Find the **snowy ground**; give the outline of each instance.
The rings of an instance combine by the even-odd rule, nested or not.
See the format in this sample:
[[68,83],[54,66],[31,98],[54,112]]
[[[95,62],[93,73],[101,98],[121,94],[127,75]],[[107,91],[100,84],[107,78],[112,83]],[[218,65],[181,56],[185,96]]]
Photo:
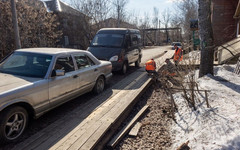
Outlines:
[[173,96],[178,106],[178,113],[175,114],[177,122],[173,126],[171,132],[173,139],[172,144],[172,149],[176,149],[178,147],[183,143],[189,141],[189,147],[193,150],[212,150],[216,149],[227,150],[240,150],[240,75],[235,74],[233,73],[235,65],[227,66],[229,65],[222,65],[214,68],[214,76],[208,75],[196,80],[200,84],[200,89],[211,90],[208,93],[208,97],[211,108],[207,108],[204,98],[205,96],[203,92],[202,95],[199,95],[200,102],[197,103],[197,110],[195,111],[191,110],[186,104],[181,95],[181,93],[177,93]]

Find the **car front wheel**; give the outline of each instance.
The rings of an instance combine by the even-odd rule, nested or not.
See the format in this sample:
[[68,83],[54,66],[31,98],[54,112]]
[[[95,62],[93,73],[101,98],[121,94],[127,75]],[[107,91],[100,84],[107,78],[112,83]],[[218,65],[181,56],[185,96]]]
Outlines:
[[135,67],[139,67],[140,65],[141,58],[139,57],[137,61],[135,63]]
[[101,93],[103,91],[105,87],[105,81],[103,76],[100,76],[97,80],[93,90],[94,93],[97,94]]
[[22,134],[26,128],[28,121],[28,115],[27,111],[23,108],[19,106],[13,106],[15,107],[11,107],[3,111],[1,115],[0,116],[1,117],[0,124],[0,143],[3,143],[13,141],[18,139]]

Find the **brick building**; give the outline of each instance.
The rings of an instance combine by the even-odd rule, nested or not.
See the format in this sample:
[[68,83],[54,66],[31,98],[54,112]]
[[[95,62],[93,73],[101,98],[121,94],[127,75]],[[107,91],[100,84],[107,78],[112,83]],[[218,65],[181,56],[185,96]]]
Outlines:
[[236,62],[238,58],[240,55],[240,38],[239,34],[240,14],[240,1],[238,0],[212,0],[213,5],[212,6],[213,10],[212,19],[213,32],[214,36],[214,41],[216,46],[219,46],[216,52],[219,64],[227,63]]
[[234,19],[234,17],[233,17],[236,11],[238,4],[239,0],[212,0],[212,23],[214,38],[215,42],[215,46],[219,46],[235,38],[236,38],[238,20]]

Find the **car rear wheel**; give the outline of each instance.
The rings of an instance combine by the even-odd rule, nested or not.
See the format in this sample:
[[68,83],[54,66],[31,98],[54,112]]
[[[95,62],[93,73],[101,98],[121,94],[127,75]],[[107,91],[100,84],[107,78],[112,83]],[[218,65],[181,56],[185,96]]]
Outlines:
[[128,64],[129,63],[125,62],[122,67],[121,72],[122,74],[126,74],[128,66]]
[[94,93],[97,94],[101,93],[103,91],[105,87],[105,81],[103,76],[100,76],[97,80],[93,90]]
[[23,108],[19,106],[13,106],[15,107],[11,107],[2,112],[2,113],[0,116],[1,117],[0,124],[0,143],[3,143],[13,141],[18,139],[22,134],[26,128],[28,121],[28,115],[27,111]]

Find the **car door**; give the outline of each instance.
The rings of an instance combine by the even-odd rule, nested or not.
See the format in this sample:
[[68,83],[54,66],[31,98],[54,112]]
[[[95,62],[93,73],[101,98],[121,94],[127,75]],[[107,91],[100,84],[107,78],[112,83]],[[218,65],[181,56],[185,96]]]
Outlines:
[[75,71],[75,68],[73,60],[71,55],[63,55],[56,58],[55,64],[53,68],[55,70],[64,70],[65,72],[65,74],[61,76],[52,76],[49,80],[49,95],[50,103],[51,107],[55,107],[67,101],[72,97],[74,96],[74,90],[76,90],[77,86],[77,82],[79,77]]
[[132,34],[131,36],[132,44],[132,48],[133,46],[132,51],[132,58],[131,62],[136,62],[138,60],[139,56],[138,42],[138,38],[136,34]]
[[73,55],[77,65],[77,69],[76,71],[79,77],[78,80],[78,84],[77,86],[79,90],[79,92],[85,93],[91,90],[92,90],[93,86],[95,85],[95,81],[99,73],[99,70],[97,65],[85,54],[79,53],[77,53]]
[[134,55],[133,54],[133,48],[131,40],[131,35],[127,34],[125,36],[125,43],[126,47],[125,45],[126,48],[125,53],[125,58],[129,61],[127,62],[131,63]]

